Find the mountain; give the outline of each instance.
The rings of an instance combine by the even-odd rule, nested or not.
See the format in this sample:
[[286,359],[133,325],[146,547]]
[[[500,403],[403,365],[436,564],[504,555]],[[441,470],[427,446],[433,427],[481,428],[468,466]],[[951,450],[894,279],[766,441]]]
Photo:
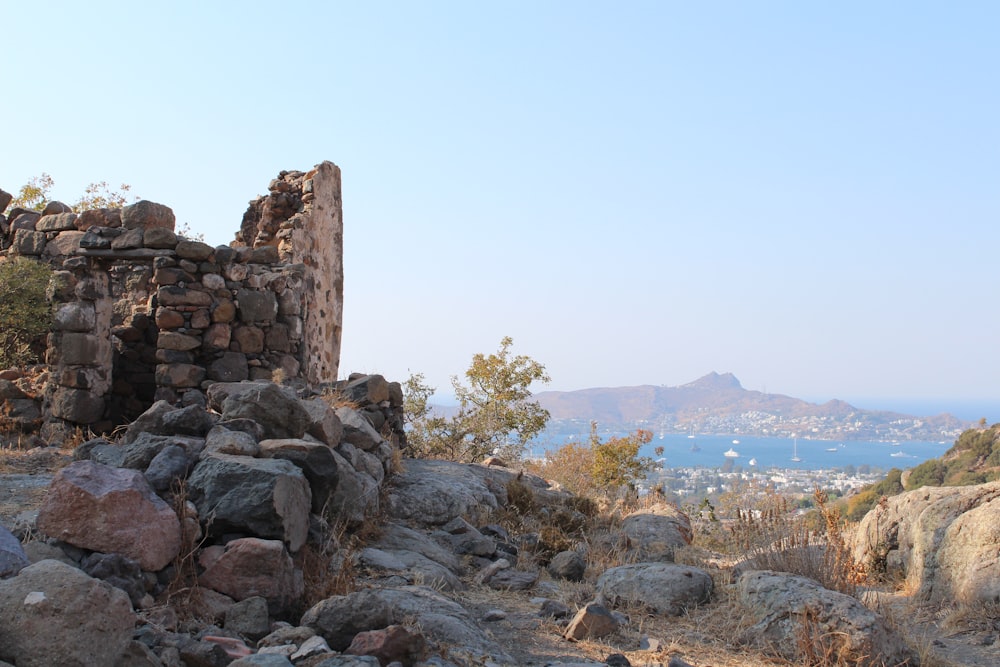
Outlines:
[[578,430],[579,422],[597,421],[602,427],[628,429],[643,428],[667,431],[790,437],[796,434],[811,437],[850,440],[888,439],[911,439],[930,440],[953,439],[973,424],[947,414],[930,417],[920,417],[887,411],[862,410],[837,399],[819,405],[788,396],[745,389],[733,374],[713,372],[690,383],[674,387],[646,385],[632,387],[596,388],[565,392],[546,391],[534,395],[534,399],[551,414],[553,430],[572,425]]

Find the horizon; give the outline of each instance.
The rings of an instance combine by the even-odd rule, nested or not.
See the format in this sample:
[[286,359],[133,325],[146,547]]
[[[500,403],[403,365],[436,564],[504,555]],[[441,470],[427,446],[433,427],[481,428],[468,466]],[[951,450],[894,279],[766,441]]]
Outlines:
[[[990,424],[1000,422],[1000,400],[980,397],[942,397],[934,398],[918,397],[914,398],[900,397],[857,397],[853,398],[833,397],[797,396],[779,391],[772,393],[820,405],[832,400],[844,401],[854,407],[863,410],[883,412],[894,412],[916,417],[931,417],[946,413],[965,421],[976,422],[983,418]],[[698,378],[676,385],[645,383],[615,387],[595,386],[563,390],[551,389],[547,387],[535,387],[532,395],[547,392],[565,393],[597,389],[615,389],[646,386],[663,387],[676,387],[696,381],[712,374],[708,373]],[[436,393],[431,396],[429,403],[441,407],[452,407],[458,404],[455,395],[450,393]],[[751,388],[743,387],[748,391],[755,391]]]
[[[132,194],[173,207],[178,222],[214,245],[232,241],[247,205],[282,170],[306,170],[327,159],[343,172],[345,293],[341,372],[379,373],[400,382],[416,371],[441,391],[467,368],[474,353],[494,353],[504,335],[514,338],[513,351],[543,363],[554,381],[544,389],[683,384],[713,368],[729,369],[750,389],[817,398],[902,397],[912,401],[971,400],[1000,405],[1000,355],[996,354],[995,248],[1000,247],[1000,89],[987,85],[1000,62],[1000,4],[882,6],[858,2],[823,5],[722,3],[711,7],[641,0],[623,5],[513,2],[495,5],[305,2],[284,13],[262,2],[204,4],[182,1],[165,6],[118,2],[13,2],[6,8],[6,88],[20,95],[2,111],[7,133],[0,188],[13,192],[44,171],[56,180],[52,196],[72,204],[90,182],[130,183]],[[49,35],[99,35],[99,39],[37,39],[40,27]],[[165,39],[148,39],[151,24]]]

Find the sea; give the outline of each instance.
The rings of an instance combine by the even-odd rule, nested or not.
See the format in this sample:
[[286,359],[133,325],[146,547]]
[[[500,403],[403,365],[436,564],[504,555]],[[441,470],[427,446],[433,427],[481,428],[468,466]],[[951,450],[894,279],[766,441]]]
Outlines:
[[[847,468],[851,466],[864,472],[877,469],[887,471],[893,468],[907,469],[943,454],[954,444],[954,440],[938,441],[924,441],[910,440],[886,442],[874,441],[795,439],[724,435],[696,435],[692,438],[684,434],[666,433],[661,435],[654,434],[652,441],[641,448],[639,454],[659,462],[663,468],[688,468],[692,467],[719,468],[731,464],[734,468],[767,470],[776,469],[826,470]],[[563,433],[539,438],[530,449],[530,456],[542,458],[546,451],[554,450],[570,441],[586,443],[589,435],[569,435]],[[602,441],[611,436],[625,436],[629,433],[601,432]],[[724,456],[727,451],[735,452],[737,456]],[[799,462],[791,460],[796,452]]]

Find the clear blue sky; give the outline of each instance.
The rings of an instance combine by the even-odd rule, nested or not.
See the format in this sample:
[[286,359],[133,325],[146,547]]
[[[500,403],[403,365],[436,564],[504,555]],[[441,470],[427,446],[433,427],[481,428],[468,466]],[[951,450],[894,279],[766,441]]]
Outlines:
[[514,349],[545,364],[557,389],[689,382],[710,371],[733,372],[747,388],[813,398],[1000,398],[1000,269],[1000,4],[992,2],[297,2],[21,2],[2,0],[0,188],[11,191],[42,171],[53,175],[56,197],[73,201],[90,181],[128,182],[137,195],[172,206],[179,220],[214,244],[230,242],[248,202],[282,169],[307,169],[327,158],[343,168],[346,284],[342,371],[380,372],[400,381],[417,370],[443,391],[476,352],[493,352],[505,334],[514,337]]

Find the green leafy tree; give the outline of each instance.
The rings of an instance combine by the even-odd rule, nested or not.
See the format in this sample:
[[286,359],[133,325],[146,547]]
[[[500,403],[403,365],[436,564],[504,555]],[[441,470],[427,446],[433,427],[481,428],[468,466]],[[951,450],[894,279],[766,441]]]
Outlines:
[[543,365],[524,355],[512,356],[510,350],[513,340],[505,336],[498,352],[490,355],[476,354],[465,374],[467,385],[454,376],[452,382],[459,405],[454,415],[449,417],[434,415],[426,403],[434,389],[426,385],[421,374],[411,376],[403,390],[409,402],[405,407],[409,427],[408,438],[415,455],[463,461],[477,461],[494,453],[512,462],[521,460],[526,443],[544,429],[549,417],[548,412],[532,400],[530,387],[533,383],[550,381]]
[[6,368],[31,363],[37,359],[35,343],[48,332],[51,320],[51,305],[45,296],[52,270],[45,264],[28,259],[18,257],[0,262],[0,367]]

